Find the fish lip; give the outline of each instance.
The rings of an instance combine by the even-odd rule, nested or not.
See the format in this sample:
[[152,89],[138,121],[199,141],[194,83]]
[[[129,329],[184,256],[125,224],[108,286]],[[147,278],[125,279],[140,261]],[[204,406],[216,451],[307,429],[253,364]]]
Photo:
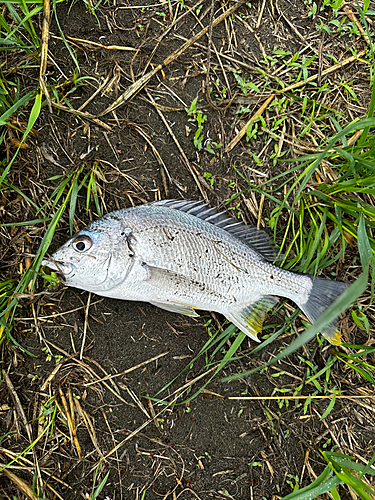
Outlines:
[[[77,267],[73,264],[69,262],[57,260],[52,258],[50,259],[43,259],[40,266],[45,266],[58,273],[62,276],[67,285],[71,284],[74,277],[77,271]],[[105,283],[108,278],[110,265],[112,257],[111,255],[104,264],[106,264],[106,274],[103,280],[99,283],[93,283],[92,286],[99,287]]]
[[61,274],[64,278],[68,278],[72,277],[75,270],[75,266],[70,263],[49,259],[43,259],[41,265],[49,268],[53,271],[55,271]]

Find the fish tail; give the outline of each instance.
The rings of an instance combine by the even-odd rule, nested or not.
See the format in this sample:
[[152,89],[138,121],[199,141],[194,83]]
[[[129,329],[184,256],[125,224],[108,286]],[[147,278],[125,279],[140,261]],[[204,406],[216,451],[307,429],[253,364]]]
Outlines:
[[[349,285],[345,283],[337,281],[332,281],[320,278],[315,278],[313,281],[313,285],[308,299],[304,304],[298,303],[298,305],[307,317],[311,323],[317,320],[320,315],[342,294]],[[336,345],[341,343],[341,333],[337,328],[336,321],[335,321],[328,324],[321,332],[331,343]]]

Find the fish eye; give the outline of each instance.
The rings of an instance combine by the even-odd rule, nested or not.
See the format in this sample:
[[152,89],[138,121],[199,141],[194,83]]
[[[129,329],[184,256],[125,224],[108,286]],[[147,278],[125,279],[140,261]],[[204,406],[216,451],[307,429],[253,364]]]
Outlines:
[[73,248],[77,251],[80,252],[84,252],[90,249],[92,245],[92,240],[87,236],[85,235],[81,235],[83,236],[78,236],[72,243]]

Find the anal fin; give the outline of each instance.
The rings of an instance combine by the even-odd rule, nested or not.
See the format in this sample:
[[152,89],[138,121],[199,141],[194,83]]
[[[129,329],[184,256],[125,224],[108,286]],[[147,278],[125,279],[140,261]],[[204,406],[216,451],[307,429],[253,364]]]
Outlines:
[[228,319],[234,323],[238,328],[255,341],[260,342],[257,336],[257,334],[261,332],[264,319],[266,314],[271,308],[275,306],[278,301],[278,298],[271,296],[263,296],[257,301],[247,306],[241,310],[232,312],[230,314],[226,315]]
[[150,301],[150,303],[158,307],[174,313],[177,313],[192,317],[197,317],[199,316],[193,308],[187,305],[170,302],[169,302]]

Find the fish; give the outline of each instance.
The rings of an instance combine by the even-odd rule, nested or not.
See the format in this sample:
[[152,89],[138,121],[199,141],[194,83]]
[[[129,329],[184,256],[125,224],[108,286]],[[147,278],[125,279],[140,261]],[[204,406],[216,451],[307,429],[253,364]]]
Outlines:
[[[278,249],[274,246],[266,232],[232,218],[201,201],[173,200],[163,200],[112,212],[97,219],[76,234],[41,264],[61,274],[68,286],[88,291],[104,297],[126,300],[148,302],[165,310],[193,317],[198,316],[197,310],[208,310],[222,314],[250,338],[259,342],[259,336],[267,312],[276,305],[280,297],[292,300],[312,323],[350,286],[346,283],[288,271],[272,263],[280,258]],[[323,329],[322,333],[332,344],[340,344],[341,335],[334,321]]]

